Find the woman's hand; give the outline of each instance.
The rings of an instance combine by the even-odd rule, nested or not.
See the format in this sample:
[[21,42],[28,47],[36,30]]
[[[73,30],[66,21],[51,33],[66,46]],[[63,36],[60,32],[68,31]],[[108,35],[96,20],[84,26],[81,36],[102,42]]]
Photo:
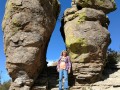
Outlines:
[[70,71],[72,70],[68,69],[68,73],[70,73]]
[[57,69],[57,72],[59,72],[59,69]]

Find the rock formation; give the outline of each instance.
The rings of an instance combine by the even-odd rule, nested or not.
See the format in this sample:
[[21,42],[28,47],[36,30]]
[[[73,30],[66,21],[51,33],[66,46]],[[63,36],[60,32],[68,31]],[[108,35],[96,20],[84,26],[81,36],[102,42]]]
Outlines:
[[71,58],[72,64],[73,75],[73,79],[75,79],[75,85],[78,85],[82,83],[92,83],[99,80],[101,76],[101,74],[104,68],[106,61],[106,53],[108,46],[110,43],[111,42],[109,30],[108,32],[107,28],[108,30],[109,20],[107,16],[105,15],[113,11],[117,8],[116,7],[114,0],[72,0],[72,7],[65,10],[64,15],[62,20],[61,33],[63,37],[66,44],[67,49]]
[[82,84],[78,86],[77,85],[72,87],[71,90],[120,90],[120,62],[116,63],[118,64],[110,64],[112,65],[108,68],[109,67],[105,68],[105,69],[103,73],[102,78],[100,81],[90,84]]
[[60,8],[59,2],[56,0],[7,0],[6,7],[6,9],[3,22],[2,25],[4,33],[4,49],[6,56],[7,60],[6,61],[6,67],[10,76],[12,79],[12,83],[10,89],[11,90],[30,90],[30,89],[34,82],[37,77],[46,66],[46,52],[50,38],[51,35],[54,29],[55,23],[56,25],[56,20],[58,16]]
[[[47,67],[46,56],[46,52],[51,35],[54,29],[59,12],[60,6],[58,0],[7,0],[5,13],[2,25],[4,34],[4,49],[6,56],[6,67],[11,78],[12,78],[12,82],[10,90],[46,90],[49,86],[53,87],[58,84],[58,74],[55,67]],[[72,72],[70,75],[70,85],[78,86],[81,84],[92,83],[100,79],[103,70],[106,62],[106,53],[108,46],[111,43],[110,34],[108,31],[109,20],[106,14],[110,13],[116,9],[116,6],[114,0],[72,0],[72,7],[65,10],[64,15],[62,21],[61,32],[63,37],[72,62]],[[78,90],[75,88],[73,87],[74,90]]]

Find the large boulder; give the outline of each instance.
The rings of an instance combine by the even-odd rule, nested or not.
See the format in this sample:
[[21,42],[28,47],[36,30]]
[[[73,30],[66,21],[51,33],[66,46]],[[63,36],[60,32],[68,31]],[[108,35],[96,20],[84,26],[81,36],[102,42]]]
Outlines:
[[[94,3],[93,0],[72,0],[72,7],[65,10],[64,15],[62,20],[61,33],[65,42],[67,50],[69,53],[71,60],[72,63],[73,77],[72,79],[75,79],[75,85],[81,84],[84,83],[92,83],[98,81],[100,78],[106,62],[106,52],[109,45],[111,41],[110,36],[110,34],[108,30],[107,31],[108,27],[110,21],[106,15],[106,13],[108,13],[115,10],[116,9],[115,5],[114,0],[94,0]],[[104,4],[99,5],[98,2],[99,1]],[[74,80],[69,80],[72,81]]]
[[6,56],[6,67],[10,76],[12,79],[12,84],[10,88],[10,90],[30,90],[30,89],[34,82],[36,78],[46,65],[46,52],[49,40],[52,33],[54,29],[55,23],[56,25],[56,20],[58,16],[60,8],[59,2],[56,0],[8,0],[6,4],[6,8],[4,17],[2,25],[4,34],[4,49]]
[[108,13],[115,10],[116,9],[116,5],[114,0],[72,0],[73,4],[71,5],[77,4],[77,6],[79,6],[83,8],[85,7],[92,8],[104,11],[106,13]]

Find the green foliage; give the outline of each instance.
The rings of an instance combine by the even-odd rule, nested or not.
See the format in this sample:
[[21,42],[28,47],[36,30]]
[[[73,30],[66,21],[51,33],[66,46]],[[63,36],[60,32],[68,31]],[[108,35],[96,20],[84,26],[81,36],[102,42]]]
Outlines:
[[120,62],[120,53],[114,50],[113,51],[110,47],[110,49],[108,49],[107,54],[107,60],[105,68],[109,68],[115,64],[118,64],[116,63]]
[[9,90],[10,85],[11,81],[10,79],[9,81],[5,82],[1,85],[0,86],[0,90]]
[[120,62],[120,53],[117,53],[117,62]]
[[108,48],[107,55],[107,64],[116,64],[118,62],[117,58],[118,56],[117,51],[113,50],[110,48],[109,50]]

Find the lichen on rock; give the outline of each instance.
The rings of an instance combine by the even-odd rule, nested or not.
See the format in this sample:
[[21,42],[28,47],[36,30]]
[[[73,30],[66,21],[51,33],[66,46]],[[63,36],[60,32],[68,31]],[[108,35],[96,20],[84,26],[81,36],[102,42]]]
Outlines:
[[116,5],[114,0],[73,0],[75,4],[78,4],[76,5],[80,6],[84,8],[85,7],[92,8],[96,9],[101,10],[105,13],[108,13],[112,11],[116,10]]
[[[48,89],[48,82],[52,87],[52,84],[58,83],[56,79],[58,79],[58,75],[55,67],[47,67],[46,57],[46,53],[49,41],[52,33],[55,26],[58,15],[60,11],[60,3],[56,0],[7,0],[5,13],[2,25],[3,30],[4,34],[4,50],[6,57],[6,67],[9,74],[12,79],[12,84],[11,82],[10,90],[44,90]],[[65,42],[67,51],[69,53],[72,64],[72,71],[70,75],[70,80],[69,84],[74,85],[72,88],[79,85],[92,83],[98,81],[100,78],[106,62],[106,52],[109,45],[111,41],[109,30],[108,32],[109,19],[106,15],[116,9],[116,5],[114,0],[72,0],[71,5],[72,7],[65,10],[61,25],[61,33]]]
[[71,2],[72,7],[65,10],[64,15],[62,20],[61,33],[65,42],[67,50],[69,53],[71,60],[72,63],[73,77],[75,81],[74,85],[78,86],[78,85],[82,84],[91,83],[98,81],[100,78],[106,62],[106,52],[109,45],[111,41],[110,37],[110,33],[108,31],[109,20],[106,14],[111,12],[115,10],[116,9],[116,5],[114,0],[72,0],[72,4]]

